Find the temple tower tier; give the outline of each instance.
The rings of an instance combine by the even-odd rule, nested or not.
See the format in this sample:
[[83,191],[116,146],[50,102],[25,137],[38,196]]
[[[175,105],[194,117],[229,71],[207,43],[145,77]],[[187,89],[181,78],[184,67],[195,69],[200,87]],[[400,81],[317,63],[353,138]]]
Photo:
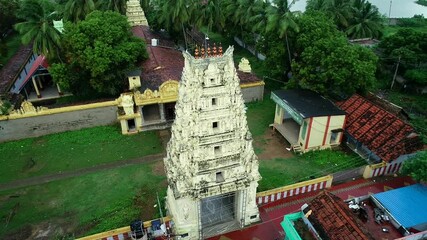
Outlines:
[[143,10],[142,9],[139,0],[130,0],[126,2],[126,15],[131,26],[148,26],[148,23]]
[[185,61],[182,77],[179,87],[179,96],[175,107],[176,118],[171,130],[171,138],[167,147],[167,155],[164,160],[168,183],[166,206],[175,223],[175,230],[177,234],[188,234],[188,239],[201,239],[246,226],[259,220],[259,214],[256,202],[256,188],[261,177],[258,171],[258,160],[253,150],[251,134],[248,129],[244,104],[237,74],[233,60],[233,47],[229,47],[225,53],[199,57],[195,58],[187,52],[183,53]]

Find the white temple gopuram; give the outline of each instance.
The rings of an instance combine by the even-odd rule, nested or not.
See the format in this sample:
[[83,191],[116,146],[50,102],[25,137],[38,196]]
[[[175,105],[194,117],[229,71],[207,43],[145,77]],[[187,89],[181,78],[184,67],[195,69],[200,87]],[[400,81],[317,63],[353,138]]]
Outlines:
[[244,104],[237,74],[233,60],[233,47],[229,47],[223,55],[220,47],[217,54],[216,46],[211,53],[210,49],[205,53],[203,48],[200,57],[196,49],[195,58],[187,52],[183,53],[185,61],[181,82],[179,84],[179,96],[175,107],[176,117],[171,130],[171,138],[167,147],[167,155],[164,160],[168,183],[166,206],[175,224],[175,233],[180,234],[188,234],[188,239],[201,239],[246,226],[259,220],[259,214],[255,199],[258,182],[261,178],[258,169],[258,160],[253,150],[251,134],[248,129]]

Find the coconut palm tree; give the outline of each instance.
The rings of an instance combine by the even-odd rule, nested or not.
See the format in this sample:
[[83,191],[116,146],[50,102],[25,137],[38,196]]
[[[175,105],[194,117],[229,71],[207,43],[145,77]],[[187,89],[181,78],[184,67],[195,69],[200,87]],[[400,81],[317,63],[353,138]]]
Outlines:
[[215,27],[219,30],[223,29],[225,25],[225,18],[224,11],[222,11],[221,6],[221,0],[210,0],[206,1],[203,1],[199,3],[199,5],[197,13],[195,13],[195,24],[199,27],[204,25],[207,26],[209,32],[211,31],[213,27]]
[[287,33],[289,29],[291,29],[297,32],[299,31],[299,27],[294,20],[295,16],[299,14],[299,12],[294,12],[290,10],[290,9],[296,0],[292,0],[289,4],[288,0],[273,0],[272,4],[267,8],[268,22],[266,29],[267,32],[277,32],[280,38],[285,37],[288,54],[289,60],[289,65],[292,60],[290,50],[288,38],[288,34]]
[[[322,8],[323,9],[319,9],[322,10],[328,13],[332,18],[340,30],[345,30],[349,25],[349,21],[351,18],[350,7],[351,9],[351,1],[347,0],[325,0],[323,4],[321,4]],[[320,1],[322,0],[317,0]]]
[[22,44],[28,44],[33,41],[33,49],[34,53],[41,54],[51,58],[56,55],[60,48],[60,33],[53,25],[53,21],[58,15],[54,10],[55,8],[51,1],[47,0],[26,0],[22,2],[20,11],[18,13],[19,17],[26,21],[19,23],[14,26],[17,31],[22,35]]
[[64,11],[64,18],[69,21],[76,23],[81,20],[84,20],[87,15],[91,12],[95,10],[95,4],[94,0],[68,0],[65,6]]
[[159,13],[158,20],[159,24],[163,26],[168,30],[173,30],[177,31],[181,29],[186,24],[192,24],[194,17],[194,9],[196,5],[194,1],[190,0],[191,1],[181,0],[170,0],[168,1],[158,1],[155,5],[159,7]]
[[128,0],[101,0],[96,3],[100,5],[97,8],[101,10],[109,10],[118,12],[123,15],[127,14],[126,13],[126,4]]
[[267,7],[269,6],[267,2],[261,1],[257,1],[255,7],[254,5],[253,14],[249,19],[249,23],[252,28],[251,30],[256,33],[261,34],[265,33],[268,22]]
[[382,34],[383,25],[382,27],[383,20],[379,12],[377,7],[368,2],[364,0],[354,0],[351,9],[351,15],[352,17],[346,30],[347,35],[352,39],[359,38],[379,38]]

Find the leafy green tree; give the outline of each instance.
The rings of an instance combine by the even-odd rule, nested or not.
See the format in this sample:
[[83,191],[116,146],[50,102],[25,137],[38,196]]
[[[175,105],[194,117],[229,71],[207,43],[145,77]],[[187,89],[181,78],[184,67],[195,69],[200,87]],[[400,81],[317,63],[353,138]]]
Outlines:
[[427,182],[427,152],[425,149],[424,151],[418,152],[415,157],[406,161],[405,162],[402,169],[402,173],[410,176],[417,181],[426,182]]
[[78,23],[76,22],[83,20],[90,13],[95,10],[95,4],[94,0],[68,0],[64,8],[64,12],[63,14],[65,19],[74,23]]
[[115,95],[124,90],[126,73],[130,70],[135,68],[135,64],[141,61],[147,57],[144,41],[138,38],[133,37],[126,17],[116,12],[106,11],[108,12],[94,11],[87,16],[85,20],[79,22],[75,25],[71,24],[66,24],[63,38],[64,40],[64,49],[65,63],[53,64],[49,70],[53,76],[53,80],[66,90],[68,90],[78,95],[86,95],[94,92],[111,95]]
[[340,94],[351,94],[358,90],[364,90],[370,88],[373,84],[375,80],[377,57],[371,50],[360,46],[349,44],[344,34],[336,29],[333,22],[324,15],[314,12],[308,12],[298,19],[298,23],[301,29],[296,39],[298,56],[293,62],[293,76],[291,84],[316,91],[325,95]]
[[28,44],[33,41],[33,51],[38,54],[42,54],[50,58],[54,57],[60,51],[61,41],[60,33],[53,27],[53,20],[58,16],[55,11],[55,6],[50,0],[26,0],[20,3],[22,4],[17,15],[25,21],[18,23],[13,27],[22,35],[22,44]]
[[404,77],[409,81],[418,85],[425,86],[427,85],[427,68],[423,68],[425,69],[411,69],[406,71]]
[[[399,29],[398,32],[385,38],[380,42],[379,46],[387,58],[397,59],[400,55],[404,64],[413,66],[420,65],[426,59],[427,55],[427,42],[424,40],[427,39],[427,33],[419,32],[409,28]],[[407,68],[410,66],[406,66]]]
[[383,19],[380,14],[377,7],[373,5],[365,0],[353,0],[352,8],[351,6],[350,11],[351,18],[348,22],[348,27],[346,28],[346,32],[349,37],[353,39],[362,38],[374,38],[379,39],[382,35],[383,24]]

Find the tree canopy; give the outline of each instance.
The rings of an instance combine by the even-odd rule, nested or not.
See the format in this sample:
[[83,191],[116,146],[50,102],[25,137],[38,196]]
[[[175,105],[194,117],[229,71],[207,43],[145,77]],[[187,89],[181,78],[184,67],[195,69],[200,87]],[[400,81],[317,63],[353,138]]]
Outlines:
[[424,151],[418,152],[415,157],[406,161],[403,166],[402,171],[403,174],[411,176],[414,180],[419,181],[427,182],[427,152],[425,149]]
[[351,94],[358,90],[364,90],[372,86],[375,80],[376,64],[378,59],[371,50],[360,46],[350,44],[342,32],[338,31],[331,20],[324,15],[313,11],[305,14],[296,20],[300,27],[300,31],[296,38],[296,53],[298,57],[293,62],[293,77],[291,80],[291,84],[299,85],[300,87],[317,91],[325,95],[334,95]]
[[387,57],[396,59],[400,56],[404,64],[411,65],[417,65],[427,57],[427,42],[424,40],[427,39],[427,33],[419,32],[409,28],[400,29],[394,34],[387,37],[382,41],[380,42],[379,46]]
[[61,41],[60,40],[60,34],[58,30],[53,27],[53,22],[58,16],[55,10],[55,6],[50,0],[25,0],[21,2],[21,7],[17,14],[20,18],[24,19],[24,22],[17,23],[14,27],[22,36],[22,41],[25,45],[33,41],[33,53],[42,54],[50,58],[56,55],[60,50]]
[[383,23],[383,19],[376,6],[365,0],[308,0],[306,10],[318,10],[324,12],[331,18],[332,18],[338,29],[346,33],[348,37],[353,39],[360,38],[378,38],[382,36]]
[[107,11],[107,12],[94,11],[86,17],[86,19],[75,24],[66,24],[63,37],[64,57],[65,62],[54,64],[49,69],[55,82],[65,89],[70,91],[75,94],[82,95],[92,92],[104,94],[114,95],[124,90],[126,73],[134,68],[136,63],[147,57],[144,43],[140,38],[133,37],[126,17],[116,12]]

